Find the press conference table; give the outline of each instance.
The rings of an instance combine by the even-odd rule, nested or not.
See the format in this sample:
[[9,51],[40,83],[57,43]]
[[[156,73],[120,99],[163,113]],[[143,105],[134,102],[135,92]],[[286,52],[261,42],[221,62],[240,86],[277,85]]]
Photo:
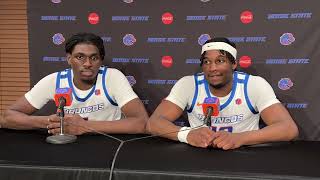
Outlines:
[[[226,151],[211,148],[207,149],[195,148],[185,144],[172,141],[157,137],[143,139],[135,141],[125,142],[120,149],[114,164],[114,169],[112,176],[112,180],[140,180],[163,179],[167,180],[171,179],[175,180],[212,179],[320,179],[320,142],[310,142],[303,141],[263,144],[256,146],[247,146],[234,150]],[[49,135],[44,131],[20,131],[0,129],[0,180],[13,179],[29,179],[36,180],[40,179],[51,180],[71,180],[75,179],[80,180],[88,179],[93,180],[98,179],[105,180],[109,179],[111,165],[120,142],[111,138],[100,135],[80,135],[75,143],[63,145],[55,145],[46,143],[45,138]],[[131,139],[137,137],[142,137],[145,135],[116,135],[116,137],[125,140]]]

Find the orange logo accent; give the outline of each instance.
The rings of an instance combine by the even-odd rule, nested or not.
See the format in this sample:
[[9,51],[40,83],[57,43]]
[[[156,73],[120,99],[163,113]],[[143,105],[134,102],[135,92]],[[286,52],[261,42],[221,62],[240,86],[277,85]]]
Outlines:
[[204,104],[201,104],[198,102],[197,101],[197,106],[202,106]]

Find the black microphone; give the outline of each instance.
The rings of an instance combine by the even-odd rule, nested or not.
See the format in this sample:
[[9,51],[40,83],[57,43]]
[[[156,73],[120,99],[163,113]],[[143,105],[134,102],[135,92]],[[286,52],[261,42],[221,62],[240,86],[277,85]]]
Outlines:
[[208,106],[207,109],[207,113],[204,120],[204,122],[209,128],[211,125],[211,117],[213,112],[213,108],[210,106]]
[[61,96],[62,97],[59,97],[58,105],[56,114],[58,115],[56,116],[63,117],[64,117],[64,107],[66,104],[66,99],[65,98]]
[[57,110],[57,116],[62,117],[64,117],[64,106],[70,106],[72,102],[72,89],[70,88],[57,88],[56,91],[54,98],[56,106],[58,107]]

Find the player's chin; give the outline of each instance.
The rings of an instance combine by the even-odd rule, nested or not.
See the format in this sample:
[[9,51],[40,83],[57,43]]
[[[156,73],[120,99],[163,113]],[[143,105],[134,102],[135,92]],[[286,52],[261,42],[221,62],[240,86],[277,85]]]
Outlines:
[[221,82],[210,82],[210,86],[216,89],[218,89],[224,86],[225,85]]
[[81,79],[83,82],[90,83],[94,82],[96,78],[94,77],[96,76],[81,76]]
[[86,80],[95,80],[97,76],[98,73],[92,72],[88,73],[80,73],[80,75],[81,79]]

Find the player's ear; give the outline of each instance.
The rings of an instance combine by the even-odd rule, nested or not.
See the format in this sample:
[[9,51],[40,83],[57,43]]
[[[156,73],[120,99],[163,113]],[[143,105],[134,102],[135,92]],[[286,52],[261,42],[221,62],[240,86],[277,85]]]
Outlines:
[[66,58],[69,65],[71,65],[71,54],[69,53],[68,52]]
[[233,71],[235,71],[238,65],[238,63],[235,59],[234,63],[232,63],[232,67]]

